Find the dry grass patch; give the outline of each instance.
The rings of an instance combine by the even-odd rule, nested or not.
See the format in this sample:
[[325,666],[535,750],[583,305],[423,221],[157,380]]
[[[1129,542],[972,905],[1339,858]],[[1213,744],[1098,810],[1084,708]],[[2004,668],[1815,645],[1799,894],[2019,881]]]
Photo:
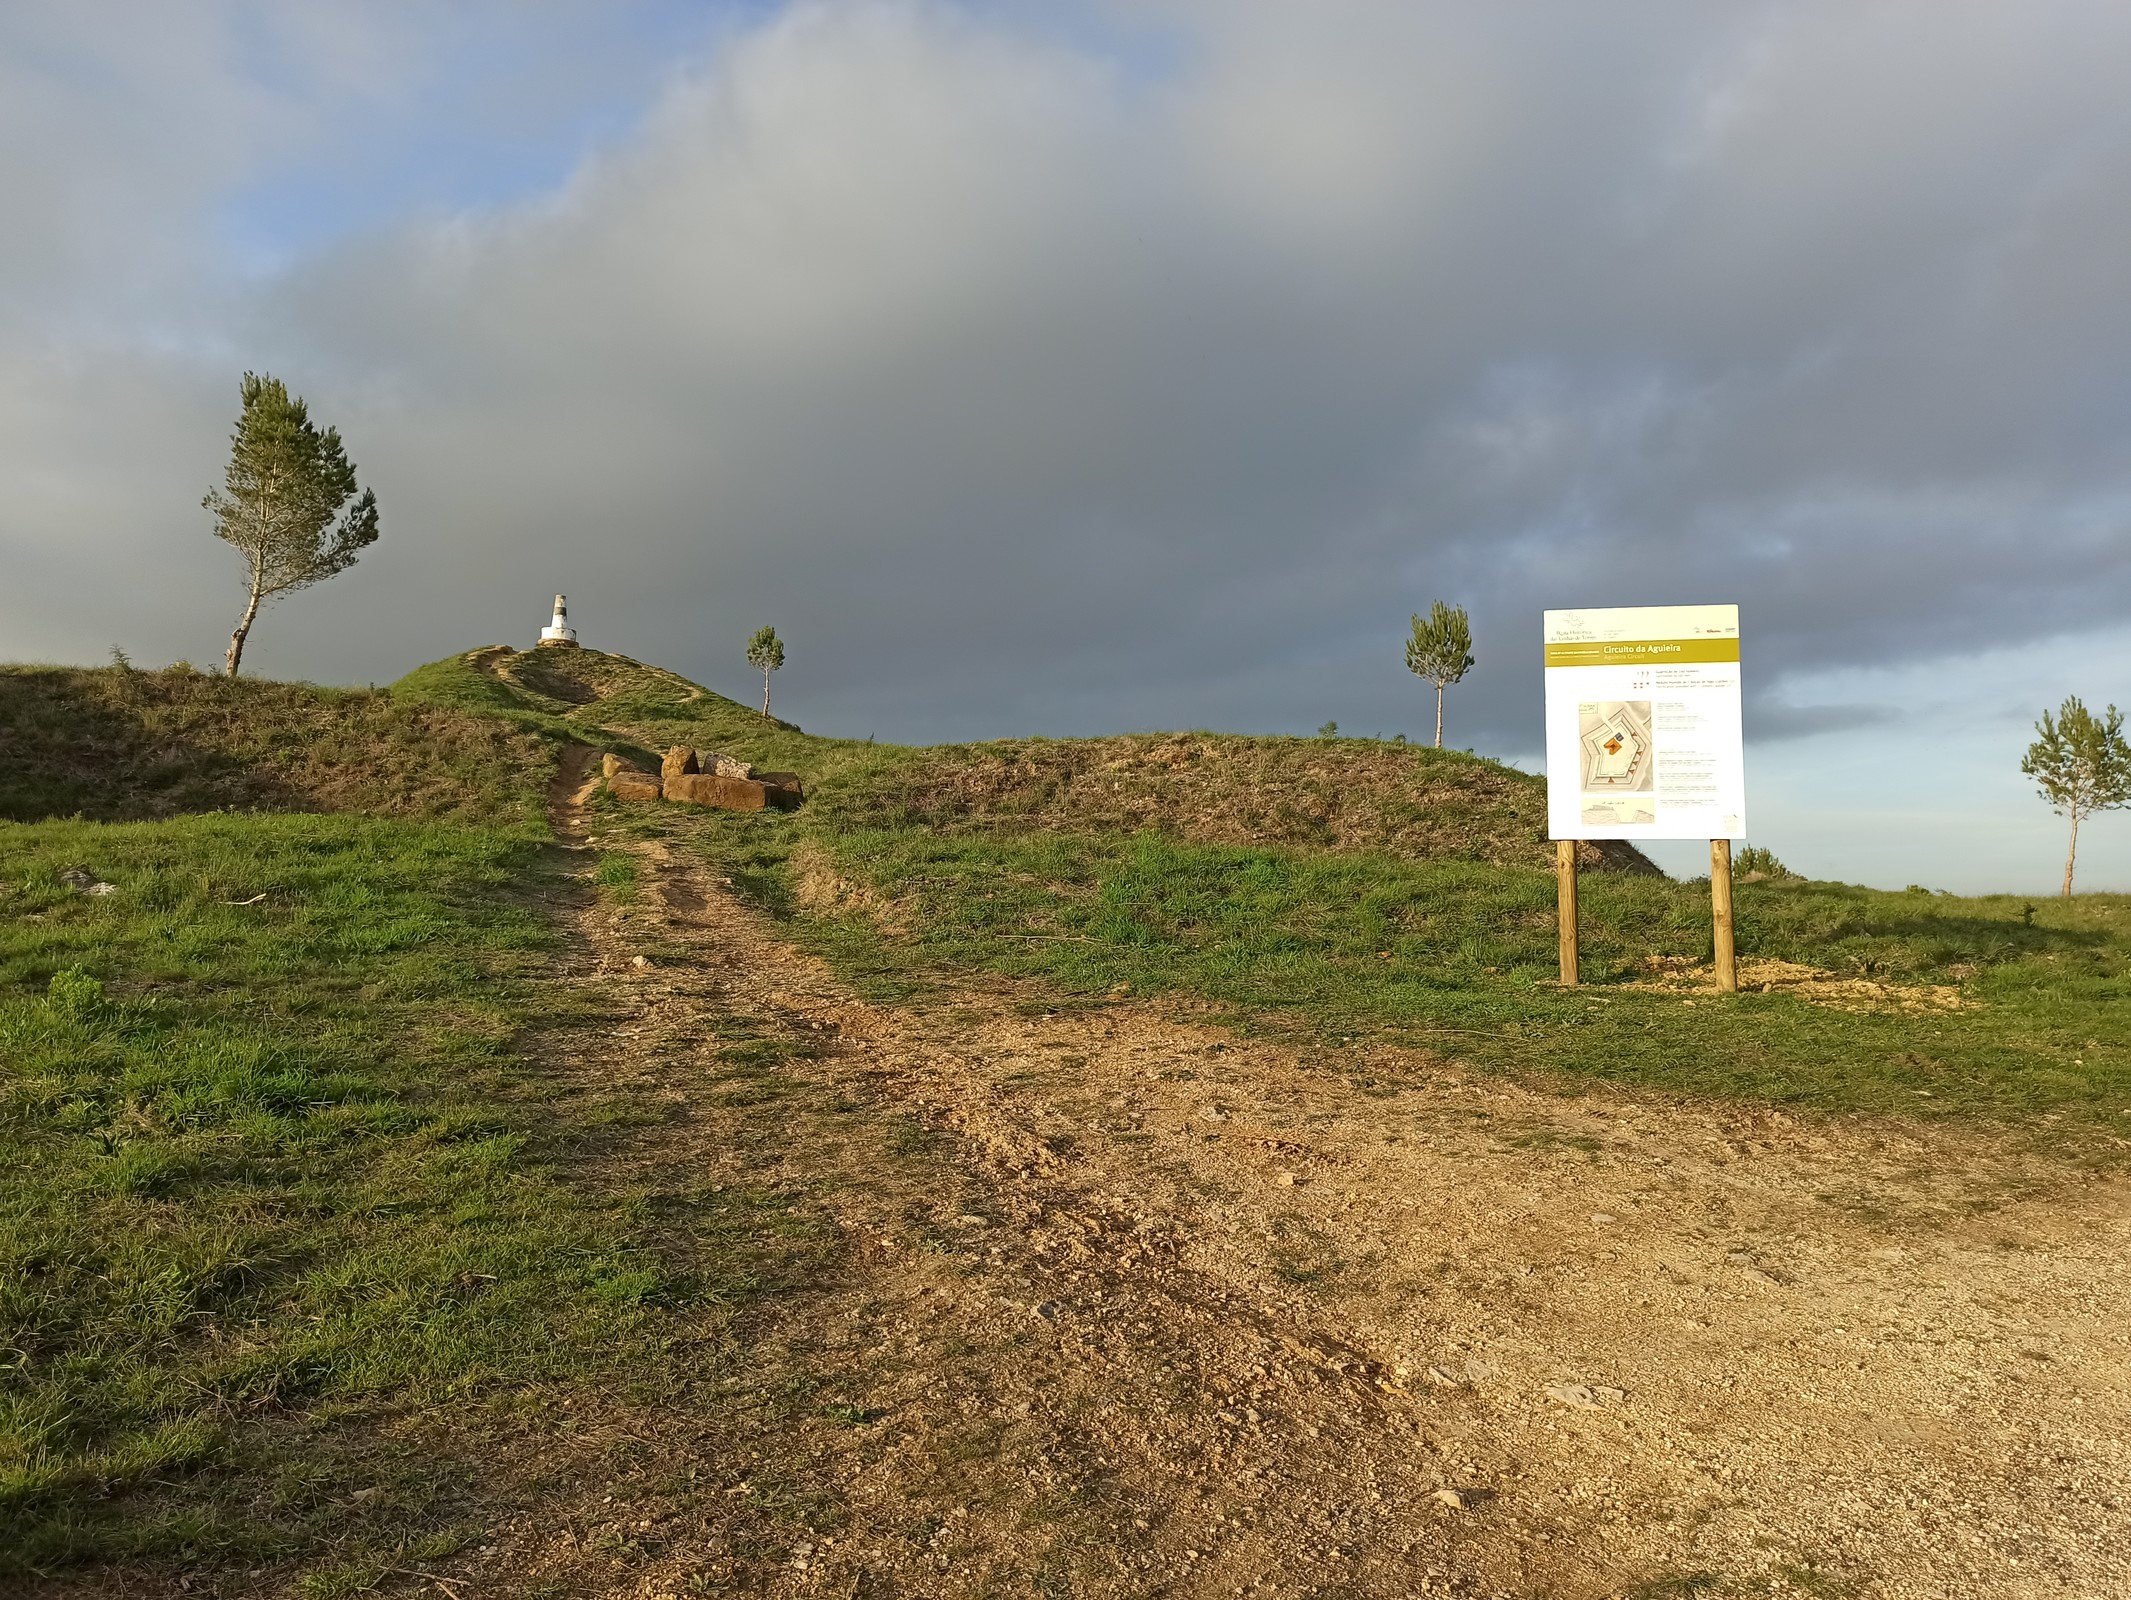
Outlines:
[[31,667],[0,668],[0,742],[10,757],[0,773],[0,817],[20,822],[67,815],[98,821],[149,820],[216,810],[339,813],[516,825],[536,819],[539,790],[553,764],[552,746],[534,732],[460,709],[403,703],[383,692],[211,676],[181,665],[160,671]]
[[[1082,740],[1034,739],[939,747],[869,775],[847,806],[908,823],[959,831],[1048,831],[1122,836],[1153,828],[1197,844],[1278,845],[1376,851],[1414,859],[1478,861],[1493,865],[1539,865],[1550,859],[1541,779],[1469,754],[1367,740],[1236,736],[1192,733],[1131,735]],[[1584,847],[1587,870],[1654,873],[1656,869],[1631,845],[1608,843]]]
[[[1763,994],[1782,993],[1838,1010],[1928,1013],[1959,1010],[1979,1003],[1956,984],[1886,983],[1841,975],[1818,967],[1776,959],[1749,959],[1738,962],[1737,976],[1740,992]],[[1715,988],[1714,965],[1685,957],[1648,957],[1649,978],[1625,986],[1669,993],[1707,994]]]

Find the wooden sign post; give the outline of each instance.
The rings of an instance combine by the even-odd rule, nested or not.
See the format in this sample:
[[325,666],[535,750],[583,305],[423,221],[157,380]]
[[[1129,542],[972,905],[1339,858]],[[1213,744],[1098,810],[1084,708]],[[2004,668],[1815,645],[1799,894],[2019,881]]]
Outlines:
[[1556,840],[1557,900],[1559,940],[1559,981],[1563,987],[1576,986],[1579,981],[1579,932],[1576,845],[1575,840]]
[[1581,840],[1708,841],[1710,849],[1716,987],[1723,993],[1737,992],[1730,840],[1746,837],[1739,607],[1728,604],[1548,609],[1543,620],[1548,837],[1556,842],[1561,986],[1579,983],[1575,845]]
[[1716,984],[1720,992],[1735,993],[1738,987],[1736,964],[1731,866],[1731,845],[1729,839],[1711,840],[1711,884],[1714,936],[1714,960]]

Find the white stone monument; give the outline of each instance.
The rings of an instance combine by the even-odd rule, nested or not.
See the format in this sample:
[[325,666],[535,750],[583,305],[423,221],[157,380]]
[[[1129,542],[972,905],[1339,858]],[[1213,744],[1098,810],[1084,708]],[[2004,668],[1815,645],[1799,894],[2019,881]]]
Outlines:
[[568,624],[565,595],[557,594],[554,601],[554,610],[551,624],[541,631],[538,642],[540,647],[578,647],[577,632]]

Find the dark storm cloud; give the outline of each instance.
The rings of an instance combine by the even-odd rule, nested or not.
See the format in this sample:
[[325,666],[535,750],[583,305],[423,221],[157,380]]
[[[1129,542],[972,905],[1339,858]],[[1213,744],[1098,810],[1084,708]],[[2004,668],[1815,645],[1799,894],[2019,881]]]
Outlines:
[[[537,626],[547,591],[567,588],[588,638],[740,688],[745,632],[771,620],[793,645],[785,702],[825,729],[910,737],[1185,724],[1419,732],[1425,713],[1399,658],[1407,614],[1442,596],[1473,607],[1483,664],[1454,704],[1456,742],[1529,743],[1536,722],[1538,610],[1558,605],[1739,600],[1757,681],[2014,644],[2116,620],[2131,592],[2131,211],[2130,13],[2112,5],[1422,6],[1227,2],[1109,9],[1077,31],[1017,10],[864,4],[798,7],[738,39],[664,95],[641,130],[537,203],[406,226],[313,256],[211,321],[224,373],[193,351],[95,358],[69,405],[129,386],[161,439],[153,464],[110,486],[146,545],[206,486],[241,365],[286,372],[338,423],[387,506],[387,537],[358,570],[261,626],[261,664],[356,679]],[[218,620],[186,563],[160,556],[189,620],[185,653],[210,654]],[[92,453],[54,437],[45,487],[63,512]],[[92,650],[113,632],[107,596],[66,616]],[[172,639],[167,614],[137,606],[126,626]],[[1772,737],[1798,720],[1772,700],[1753,725]],[[0,538],[26,549],[30,525],[0,508]]]

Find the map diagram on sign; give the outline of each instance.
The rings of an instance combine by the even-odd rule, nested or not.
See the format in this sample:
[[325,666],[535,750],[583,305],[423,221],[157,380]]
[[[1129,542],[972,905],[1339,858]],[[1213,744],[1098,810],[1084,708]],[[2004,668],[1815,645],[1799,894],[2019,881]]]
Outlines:
[[1644,820],[1643,813],[1654,815],[1654,801],[1629,798],[1654,795],[1654,767],[1650,701],[1608,701],[1579,704],[1581,775],[1587,821],[1619,821]]

